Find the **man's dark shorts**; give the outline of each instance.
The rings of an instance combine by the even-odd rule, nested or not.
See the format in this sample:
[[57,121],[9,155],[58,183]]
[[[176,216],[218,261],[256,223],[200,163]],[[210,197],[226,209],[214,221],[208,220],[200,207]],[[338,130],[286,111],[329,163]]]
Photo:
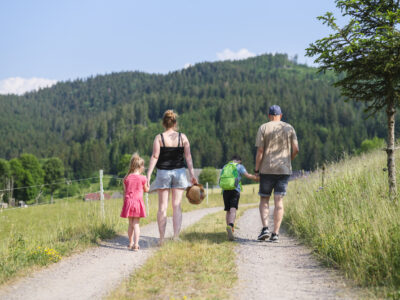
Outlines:
[[238,209],[238,205],[240,196],[240,193],[236,190],[225,190],[227,191],[223,191],[224,207],[225,205],[224,210],[229,212],[230,208],[234,208]]
[[267,197],[271,196],[272,192],[273,191],[274,191],[274,195],[282,195],[282,196],[286,195],[286,190],[287,188],[290,175],[280,175],[264,174],[260,174],[259,195],[263,197]]

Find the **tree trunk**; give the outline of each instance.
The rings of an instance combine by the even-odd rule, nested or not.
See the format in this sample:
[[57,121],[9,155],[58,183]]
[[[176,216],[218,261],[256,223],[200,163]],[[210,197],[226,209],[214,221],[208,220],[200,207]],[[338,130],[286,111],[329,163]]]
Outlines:
[[394,99],[391,99],[388,104],[386,112],[387,112],[388,123],[388,127],[387,150],[386,148],[387,156],[388,179],[389,183],[389,194],[391,199],[395,198],[397,194],[396,180],[395,159],[394,153],[395,149],[395,114],[396,112]]
[[53,204],[53,191],[51,191],[51,202],[49,203]]

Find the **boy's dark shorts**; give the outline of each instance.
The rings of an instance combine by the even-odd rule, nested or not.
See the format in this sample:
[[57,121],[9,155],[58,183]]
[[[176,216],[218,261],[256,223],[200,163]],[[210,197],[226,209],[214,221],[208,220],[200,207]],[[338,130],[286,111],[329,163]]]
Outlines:
[[267,197],[271,196],[272,192],[272,190],[274,191],[274,195],[279,195],[283,196],[286,195],[286,190],[287,188],[290,175],[282,175],[264,174],[260,174],[259,195],[263,197]]
[[240,193],[236,190],[225,190],[227,191],[223,191],[224,207],[225,205],[224,210],[229,212],[230,208],[234,208],[238,209],[238,205],[240,196]]

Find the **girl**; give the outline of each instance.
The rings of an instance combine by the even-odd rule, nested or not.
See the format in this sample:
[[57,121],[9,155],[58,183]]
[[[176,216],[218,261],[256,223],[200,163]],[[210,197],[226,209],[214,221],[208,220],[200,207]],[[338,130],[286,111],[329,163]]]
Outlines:
[[144,160],[136,153],[134,153],[131,158],[130,163],[130,167],[128,172],[124,179],[124,202],[120,217],[127,218],[129,219],[128,233],[129,243],[128,249],[135,251],[139,251],[139,240],[140,232],[139,221],[141,217],[146,217],[145,210],[145,206],[143,200],[143,192],[148,192],[149,188],[146,177],[141,175],[144,171]]

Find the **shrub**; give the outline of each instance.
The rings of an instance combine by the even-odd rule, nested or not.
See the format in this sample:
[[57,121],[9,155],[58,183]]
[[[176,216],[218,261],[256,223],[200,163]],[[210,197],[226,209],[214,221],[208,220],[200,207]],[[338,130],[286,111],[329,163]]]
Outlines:
[[213,167],[205,167],[202,171],[199,176],[199,182],[204,185],[208,182],[209,185],[213,186],[217,185],[218,175],[218,174],[217,170]]

